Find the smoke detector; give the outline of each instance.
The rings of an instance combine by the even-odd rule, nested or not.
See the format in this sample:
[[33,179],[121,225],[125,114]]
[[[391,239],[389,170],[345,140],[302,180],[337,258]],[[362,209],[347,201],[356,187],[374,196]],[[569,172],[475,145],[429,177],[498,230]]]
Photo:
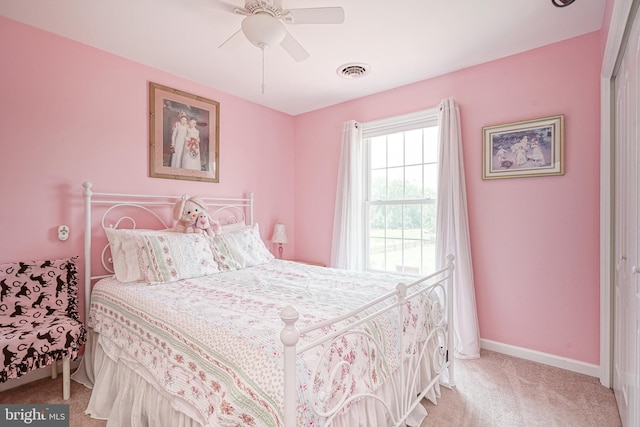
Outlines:
[[337,74],[342,77],[348,79],[355,79],[364,77],[369,71],[369,66],[365,64],[359,63],[349,63],[341,66],[336,70]]

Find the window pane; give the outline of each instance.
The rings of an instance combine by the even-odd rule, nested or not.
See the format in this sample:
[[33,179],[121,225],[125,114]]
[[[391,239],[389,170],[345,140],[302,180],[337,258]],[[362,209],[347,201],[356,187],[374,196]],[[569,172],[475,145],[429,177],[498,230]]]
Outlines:
[[388,148],[388,167],[395,167],[404,165],[404,133],[396,133],[387,136]]
[[405,165],[411,165],[422,164],[422,148],[423,144],[422,135],[422,129],[417,129],[405,133]]
[[388,169],[388,195],[384,200],[402,200],[404,197],[404,188],[405,184],[404,177],[404,168],[400,167]]
[[438,164],[430,164],[424,166],[424,198],[431,198],[435,199],[437,191],[438,179]]
[[386,227],[386,238],[402,238],[402,226],[403,222],[402,211],[402,205],[393,205],[391,206],[387,206]]
[[386,218],[386,206],[371,206],[369,213],[370,233],[370,237],[375,238],[385,238]]
[[427,240],[431,240],[435,241],[436,219],[436,207],[435,203],[423,205],[422,216],[423,239]]
[[422,239],[422,217],[421,213],[422,209],[422,205],[404,205],[403,214],[404,238]]
[[386,139],[385,135],[380,137],[375,137],[370,139],[370,144],[371,168],[382,168],[386,167]]
[[379,169],[377,170],[371,170],[371,189],[370,200],[387,200],[387,188],[386,169]]
[[423,177],[422,175],[423,167],[421,164],[416,166],[409,166],[405,168],[405,199],[419,199],[423,198]]

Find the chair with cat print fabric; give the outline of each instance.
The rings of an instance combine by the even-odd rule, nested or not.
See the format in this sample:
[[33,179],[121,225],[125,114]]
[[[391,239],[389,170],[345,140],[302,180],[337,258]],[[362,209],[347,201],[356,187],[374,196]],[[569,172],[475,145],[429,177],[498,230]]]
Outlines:
[[70,361],[77,359],[80,350],[86,339],[86,331],[79,319],[77,307],[77,280],[76,257],[62,259],[0,264],[0,346],[3,363],[0,372],[0,383],[19,377],[32,370],[51,365],[53,379],[57,376],[57,362],[63,360],[63,397],[66,401],[70,396]]

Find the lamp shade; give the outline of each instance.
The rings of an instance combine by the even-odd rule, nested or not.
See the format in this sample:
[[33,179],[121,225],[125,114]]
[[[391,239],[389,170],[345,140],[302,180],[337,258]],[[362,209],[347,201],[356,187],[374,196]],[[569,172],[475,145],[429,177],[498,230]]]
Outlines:
[[279,45],[285,37],[287,32],[281,21],[266,13],[255,13],[257,14],[247,16],[241,23],[242,30],[248,40],[253,44],[261,48]]
[[286,234],[285,225],[282,223],[276,223],[274,227],[274,231],[271,240],[273,243],[277,243],[281,244],[286,243],[288,242]]

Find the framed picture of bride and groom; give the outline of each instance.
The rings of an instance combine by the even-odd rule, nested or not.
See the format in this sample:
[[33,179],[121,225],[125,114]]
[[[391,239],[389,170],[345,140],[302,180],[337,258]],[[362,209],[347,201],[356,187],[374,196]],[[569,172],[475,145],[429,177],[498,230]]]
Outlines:
[[483,179],[532,177],[564,174],[564,114],[492,126],[483,127]]
[[219,183],[219,102],[155,83],[149,82],[149,127],[150,149],[149,176],[154,177]]

